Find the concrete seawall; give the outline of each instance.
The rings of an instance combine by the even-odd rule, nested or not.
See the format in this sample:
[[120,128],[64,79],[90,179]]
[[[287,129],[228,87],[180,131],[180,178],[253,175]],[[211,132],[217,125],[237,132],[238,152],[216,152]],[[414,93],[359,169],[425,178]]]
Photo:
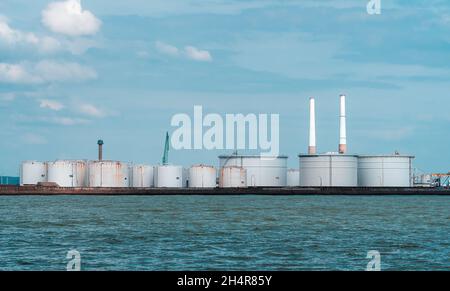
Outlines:
[[241,195],[450,195],[450,189],[432,188],[373,188],[351,187],[296,187],[272,188],[268,187],[254,188],[74,188],[56,187],[34,186],[0,186],[0,196],[31,195],[144,195]]

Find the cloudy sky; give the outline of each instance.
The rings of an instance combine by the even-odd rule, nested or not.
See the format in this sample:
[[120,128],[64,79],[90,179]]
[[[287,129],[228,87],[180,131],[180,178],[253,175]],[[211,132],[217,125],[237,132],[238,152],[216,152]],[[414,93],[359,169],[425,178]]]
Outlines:
[[[415,165],[420,171],[450,171],[450,81],[450,3],[445,0],[382,0],[382,15],[369,15],[366,10],[367,0],[247,0],[133,0],[121,1],[99,0],[73,0],[52,2],[48,0],[1,0],[0,5],[0,175],[17,175],[20,160],[95,159],[97,138],[105,141],[105,158],[155,164],[161,161],[165,130],[174,131],[169,122],[174,113],[192,113],[194,104],[203,105],[205,113],[280,113],[280,145],[282,153],[290,156],[289,167],[297,166],[296,154],[307,151],[308,96],[316,96],[317,103],[318,151],[336,151],[338,142],[338,94],[345,93],[348,97],[348,128],[349,150],[354,153],[391,153],[396,151],[417,156]],[[207,163],[217,165],[217,156],[223,151],[171,151],[170,161],[177,164]]]

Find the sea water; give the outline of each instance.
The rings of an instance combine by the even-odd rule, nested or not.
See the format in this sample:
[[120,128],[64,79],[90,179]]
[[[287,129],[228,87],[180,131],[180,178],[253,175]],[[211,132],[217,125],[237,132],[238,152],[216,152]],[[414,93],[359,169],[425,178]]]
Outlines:
[[0,270],[65,270],[68,263],[67,253],[72,250],[79,252],[81,270],[365,270],[370,260],[367,255],[370,250],[380,253],[381,270],[450,270],[450,196],[258,196],[12,196],[0,197]]

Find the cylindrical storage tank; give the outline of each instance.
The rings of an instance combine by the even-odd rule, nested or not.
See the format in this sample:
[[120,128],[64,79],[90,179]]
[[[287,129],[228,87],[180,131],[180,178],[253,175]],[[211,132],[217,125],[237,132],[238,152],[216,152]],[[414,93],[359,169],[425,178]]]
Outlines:
[[354,155],[348,155],[336,154],[309,155],[299,155],[300,186],[305,187],[358,187],[358,156]]
[[216,178],[217,174],[215,168],[211,166],[201,165],[194,165],[196,166],[192,166],[189,170],[189,187],[194,188],[215,188],[216,186]]
[[154,187],[154,167],[149,165],[134,165],[132,168],[131,174],[132,180],[132,187],[143,188],[147,188]]
[[297,169],[289,169],[287,172],[287,186],[290,187],[296,187],[300,186],[300,171]]
[[61,187],[87,187],[87,165],[86,161],[56,160],[58,161],[48,162],[47,165],[48,176],[47,181],[55,183]]
[[129,179],[130,173],[129,166],[127,163],[116,161],[93,161],[89,163],[89,187],[129,187],[130,183]]
[[412,156],[390,155],[381,155],[379,156],[360,156],[358,160],[358,174],[359,186],[364,187],[413,187],[413,169],[412,164],[414,157]]
[[45,162],[31,161],[26,161],[22,163],[20,171],[20,185],[35,185],[39,183],[40,182],[47,182],[47,165]]
[[155,187],[162,188],[183,188],[183,166],[167,165],[160,165],[155,168]]
[[247,174],[246,169],[242,168],[243,167],[231,166],[227,166],[220,169],[219,183],[219,187],[224,188],[243,188],[247,187]]
[[252,156],[233,155],[229,156],[219,156],[220,162],[220,168],[233,166],[234,167],[243,167],[246,171],[246,186],[251,187],[283,187],[287,186],[287,156],[266,157],[262,156]]

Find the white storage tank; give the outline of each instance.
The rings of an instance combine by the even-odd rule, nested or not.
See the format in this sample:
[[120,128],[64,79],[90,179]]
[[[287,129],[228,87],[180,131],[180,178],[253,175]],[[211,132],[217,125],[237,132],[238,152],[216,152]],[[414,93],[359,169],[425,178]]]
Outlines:
[[287,186],[290,187],[296,187],[300,186],[300,171],[297,169],[289,169],[287,172]]
[[229,156],[219,156],[220,162],[220,168],[232,166],[237,167],[243,167],[246,171],[246,186],[253,187],[283,187],[287,186],[287,156],[265,157],[259,156],[231,155]]
[[310,155],[299,155],[300,186],[305,187],[358,187],[358,156],[333,153],[326,153],[328,154]]
[[189,170],[189,187],[194,188],[215,188],[216,186],[216,180],[217,175],[216,170],[214,167],[205,165],[194,165],[196,166],[192,166]]
[[40,182],[47,182],[47,165],[45,162],[31,161],[23,161],[20,170],[20,184],[23,185],[35,185],[39,183]]
[[394,155],[364,156],[359,156],[358,163],[358,172],[359,186],[364,187],[413,187],[413,169],[412,164],[414,157],[394,154]]
[[87,165],[86,161],[78,160],[58,160],[56,161],[48,162],[47,165],[48,176],[47,181],[55,183],[61,187],[87,187]]
[[155,187],[162,188],[183,188],[183,167],[174,165],[160,165],[155,168]]
[[154,167],[149,165],[133,165],[131,173],[132,181],[132,187],[141,188],[149,188],[154,187]]
[[89,170],[89,187],[130,187],[130,171],[129,164],[127,163],[116,161],[91,161],[88,166]]
[[243,167],[231,166],[226,166],[220,169],[219,182],[219,187],[224,188],[246,188],[247,186],[247,174],[246,169],[242,168]]

